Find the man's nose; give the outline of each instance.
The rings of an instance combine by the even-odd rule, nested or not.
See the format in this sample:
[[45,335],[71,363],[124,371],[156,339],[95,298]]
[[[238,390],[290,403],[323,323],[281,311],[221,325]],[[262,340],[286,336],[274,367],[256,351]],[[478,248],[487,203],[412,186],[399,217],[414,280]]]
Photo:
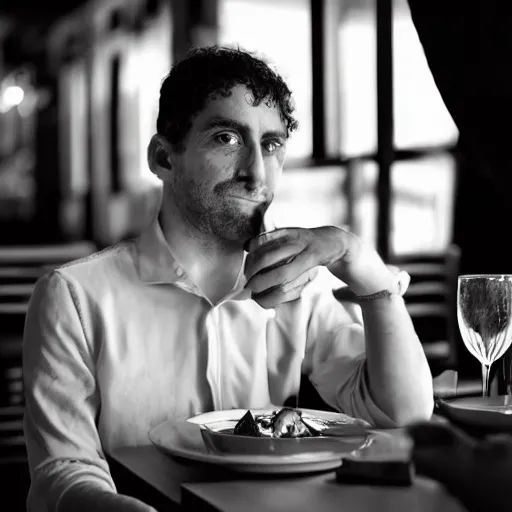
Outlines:
[[240,176],[246,184],[247,188],[251,189],[251,190],[265,186],[266,182],[266,172],[264,159],[262,149],[259,144],[255,144],[247,148],[245,158],[240,170]]

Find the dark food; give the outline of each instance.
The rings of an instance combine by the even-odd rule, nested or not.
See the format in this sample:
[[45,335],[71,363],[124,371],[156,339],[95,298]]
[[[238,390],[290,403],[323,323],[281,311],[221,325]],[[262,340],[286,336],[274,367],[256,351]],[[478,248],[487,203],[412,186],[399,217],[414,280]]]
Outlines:
[[256,437],[291,438],[308,437],[315,437],[320,435],[320,432],[310,426],[307,426],[302,419],[301,412],[295,409],[288,408],[284,408],[278,411],[274,411],[270,416],[259,416],[255,418],[249,410],[238,422],[233,430],[233,434],[238,435]]
[[264,435],[259,431],[258,425],[250,411],[246,411],[248,412],[237,422],[233,431],[233,434],[238,435],[242,435],[254,437],[261,437]]

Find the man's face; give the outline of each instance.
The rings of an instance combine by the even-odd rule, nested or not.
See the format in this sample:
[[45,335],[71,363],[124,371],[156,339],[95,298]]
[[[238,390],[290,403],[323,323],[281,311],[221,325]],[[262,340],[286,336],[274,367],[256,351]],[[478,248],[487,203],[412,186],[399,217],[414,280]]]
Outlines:
[[173,197],[186,221],[201,232],[223,240],[242,244],[251,237],[259,233],[263,216],[272,200],[277,182],[281,174],[285,155],[286,131],[278,107],[269,106],[263,101],[257,106],[253,106],[251,93],[243,86],[235,86],[229,98],[217,97],[208,102],[204,110],[195,117],[182,152],[173,152],[171,156],[172,168],[171,186]]

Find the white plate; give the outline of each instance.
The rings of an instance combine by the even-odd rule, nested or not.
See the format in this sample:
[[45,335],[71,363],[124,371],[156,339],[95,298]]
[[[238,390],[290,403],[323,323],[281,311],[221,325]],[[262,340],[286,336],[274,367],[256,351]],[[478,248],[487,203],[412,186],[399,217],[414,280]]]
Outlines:
[[[229,469],[242,472],[282,474],[297,473],[305,473],[332,470],[340,466],[342,462],[342,457],[357,453],[361,448],[365,450],[372,450],[380,444],[379,439],[388,440],[393,434],[371,430],[365,438],[357,437],[350,443],[345,437],[334,451],[308,451],[291,455],[261,455],[245,454],[241,455],[213,452],[206,447],[201,434],[201,425],[223,421],[238,420],[247,412],[246,408],[234,410],[209,412],[183,421],[167,421],[150,430],[149,437],[156,447],[170,455],[204,463],[221,465]],[[304,409],[303,413],[326,419],[333,419],[346,420],[347,416],[331,412],[315,411]],[[266,410],[260,410],[250,409],[255,414],[265,414],[276,409]]]
[[455,422],[490,430],[512,430],[512,397],[506,396],[501,396],[485,397],[481,396],[479,397],[464,397],[447,400],[439,400],[439,406],[449,418]]

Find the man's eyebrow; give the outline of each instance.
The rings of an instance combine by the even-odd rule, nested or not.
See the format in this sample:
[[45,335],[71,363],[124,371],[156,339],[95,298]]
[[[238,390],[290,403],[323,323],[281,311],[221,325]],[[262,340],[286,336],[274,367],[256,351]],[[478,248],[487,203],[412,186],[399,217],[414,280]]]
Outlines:
[[272,130],[264,132],[263,137],[264,138],[278,138],[284,140],[288,138],[287,134],[283,131],[279,130]]
[[249,131],[249,127],[243,123],[232,119],[221,116],[215,116],[208,119],[204,125],[203,128],[205,131],[214,128],[230,128],[244,133]]
[[[250,132],[250,127],[244,123],[240,122],[239,121],[221,116],[214,116],[207,120],[202,129],[205,131],[215,128],[229,128],[238,131],[243,134],[246,134]],[[288,138],[286,133],[281,130],[270,130],[263,133],[263,138],[267,138],[271,137],[280,138],[284,140]]]

